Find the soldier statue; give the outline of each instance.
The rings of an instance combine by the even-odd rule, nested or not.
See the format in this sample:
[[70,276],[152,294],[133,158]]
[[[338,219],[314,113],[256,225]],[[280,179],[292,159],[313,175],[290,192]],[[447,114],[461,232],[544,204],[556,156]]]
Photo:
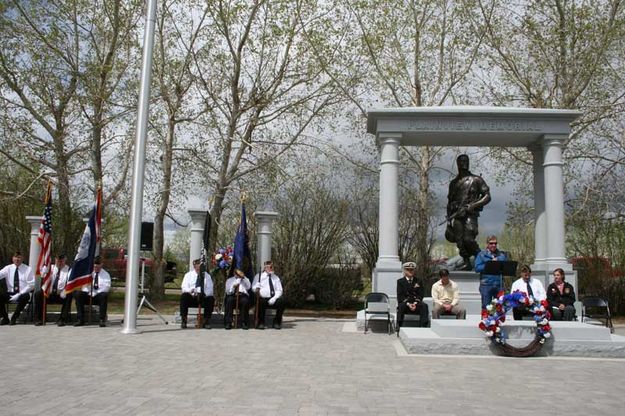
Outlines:
[[463,258],[464,264],[463,270],[471,270],[470,257],[475,255],[480,250],[476,240],[478,233],[478,217],[484,206],[491,201],[489,188],[481,176],[474,175],[469,170],[469,157],[465,154],[461,154],[457,159],[458,174],[451,182],[449,186],[447,213],[447,225],[445,236],[448,241],[455,242],[459,250],[459,254]]

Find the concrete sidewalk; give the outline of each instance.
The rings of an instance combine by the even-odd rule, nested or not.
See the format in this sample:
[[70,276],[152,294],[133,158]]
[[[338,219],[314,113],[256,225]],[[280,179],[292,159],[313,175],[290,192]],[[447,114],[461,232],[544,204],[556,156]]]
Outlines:
[[286,317],[282,330],[181,330],[176,326],[161,324],[157,317],[147,316],[137,321],[142,334],[122,336],[118,322],[106,328],[90,326],[80,328],[24,325],[0,327],[0,343],[3,347],[3,392],[0,396],[0,413],[4,415],[46,414],[133,415],[399,415],[415,414],[480,415],[494,413],[521,415],[532,413],[579,415],[622,415],[622,398],[625,394],[625,360],[609,359],[545,358],[518,359],[514,358],[451,356],[413,356],[406,354],[395,335],[356,332],[354,320],[341,320]]

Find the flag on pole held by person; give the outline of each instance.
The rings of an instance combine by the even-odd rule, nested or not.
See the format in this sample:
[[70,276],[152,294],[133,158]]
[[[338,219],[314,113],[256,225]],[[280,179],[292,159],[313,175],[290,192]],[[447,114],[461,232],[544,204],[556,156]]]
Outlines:
[[233,276],[237,271],[239,275],[243,274],[251,281],[254,276],[254,271],[251,258],[251,252],[249,244],[249,238],[247,226],[245,204],[242,205],[241,221],[236,234],[234,242],[234,251],[231,265],[229,273],[229,276]]
[[196,287],[200,287],[202,292],[200,293],[204,294],[204,283],[205,273],[207,270],[207,263],[206,256],[208,248],[209,239],[211,222],[211,217],[209,212],[207,210],[206,216],[203,235],[201,251],[200,262],[200,268],[199,273],[196,280]]
[[96,199],[93,210],[83,233],[74,263],[69,275],[67,283],[65,287],[65,292],[69,293],[91,283],[93,269],[94,259],[99,253],[99,247],[101,231],[101,226],[102,208],[101,204],[102,196],[101,189],[98,188]]
[[52,238],[51,234],[52,230],[52,200],[51,196],[52,190],[52,185],[49,180],[47,187],[46,195],[44,201],[45,206],[39,229],[38,240],[40,247],[40,251],[35,271],[35,275],[41,277],[41,281],[43,293],[47,297],[50,291],[50,281],[52,273],[51,268],[51,250]]
[[207,271],[208,268],[207,263],[207,255],[209,242],[211,223],[211,216],[209,211],[207,211],[206,216],[203,235],[201,253],[201,262],[200,269],[203,271]]

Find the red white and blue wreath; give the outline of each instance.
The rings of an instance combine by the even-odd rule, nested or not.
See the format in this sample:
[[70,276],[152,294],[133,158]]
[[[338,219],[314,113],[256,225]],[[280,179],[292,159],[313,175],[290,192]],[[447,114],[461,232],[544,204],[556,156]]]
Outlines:
[[[514,356],[528,356],[533,355],[540,350],[546,339],[551,336],[551,327],[549,323],[550,314],[547,300],[539,301],[532,297],[528,297],[525,293],[518,291],[508,294],[501,291],[482,312],[482,319],[478,326],[495,345],[499,346],[504,354]],[[525,307],[533,314],[533,318],[536,323],[536,337],[528,346],[521,348],[514,347],[506,343],[506,334],[501,325],[506,320],[506,314],[511,308]]]

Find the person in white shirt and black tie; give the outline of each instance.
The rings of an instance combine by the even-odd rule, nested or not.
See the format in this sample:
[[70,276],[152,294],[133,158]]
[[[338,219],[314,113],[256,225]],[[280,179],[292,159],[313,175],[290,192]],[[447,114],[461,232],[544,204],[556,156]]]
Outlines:
[[[12,257],[12,264],[5,266],[0,272],[0,325],[15,325],[18,318],[30,299],[30,294],[34,288],[34,275],[31,268],[22,262],[22,254],[17,250]],[[9,302],[17,303],[15,311],[9,321],[6,306]]]
[[[241,321],[241,328],[247,330],[249,326],[249,297],[248,292],[251,288],[251,284],[248,278],[243,273],[238,270],[235,270],[235,275],[227,279],[225,283],[225,290],[226,294],[225,303],[225,329],[230,330],[233,326],[233,315],[238,303],[238,315]],[[238,301],[237,298],[237,291],[238,293]]]
[[256,297],[258,312],[257,316],[258,322],[255,323],[257,329],[265,329],[264,321],[265,319],[265,312],[267,308],[276,309],[276,314],[273,323],[273,328],[277,329],[281,329],[283,312],[285,308],[284,301],[282,296],[283,290],[280,278],[274,273],[272,261],[269,260],[264,263],[264,271],[256,275],[253,282],[252,287]]
[[106,327],[106,319],[108,300],[108,293],[111,287],[111,279],[110,275],[106,270],[102,268],[102,262],[100,257],[94,258],[94,264],[92,276],[92,284],[83,286],[82,291],[78,291],[75,296],[76,300],[77,314],[77,321],[73,326],[82,326],[85,324],[84,313],[84,307],[89,301],[90,296],[93,304],[99,305],[99,327]]
[[[518,291],[525,293],[529,297],[541,301],[546,299],[546,293],[543,284],[538,280],[531,277],[531,270],[529,266],[525,265],[521,269],[521,278],[517,279],[512,285],[511,289],[511,293]],[[529,315],[532,313],[525,307],[523,306],[518,308],[513,308],[513,316],[514,320],[521,320],[523,316]]]
[[[46,300],[46,304],[62,304],[61,315],[56,324],[62,328],[69,320],[69,315],[71,311],[71,307],[72,293],[66,294],[64,290],[70,270],[66,263],[66,256],[62,254],[56,256],[55,263],[52,267],[50,281],[51,287],[48,298]],[[43,288],[35,291],[35,315],[34,322],[36,326],[42,325],[43,303]],[[42,276],[47,270],[42,270]]]
[[187,328],[187,319],[189,306],[196,307],[200,306],[204,309],[202,317],[203,323],[202,327],[206,329],[211,329],[210,323],[215,301],[213,293],[213,283],[212,278],[209,273],[205,272],[203,278],[200,274],[201,259],[195,259],[193,263],[194,270],[187,272],[184,277],[181,286],[180,310],[181,320],[181,328]]

